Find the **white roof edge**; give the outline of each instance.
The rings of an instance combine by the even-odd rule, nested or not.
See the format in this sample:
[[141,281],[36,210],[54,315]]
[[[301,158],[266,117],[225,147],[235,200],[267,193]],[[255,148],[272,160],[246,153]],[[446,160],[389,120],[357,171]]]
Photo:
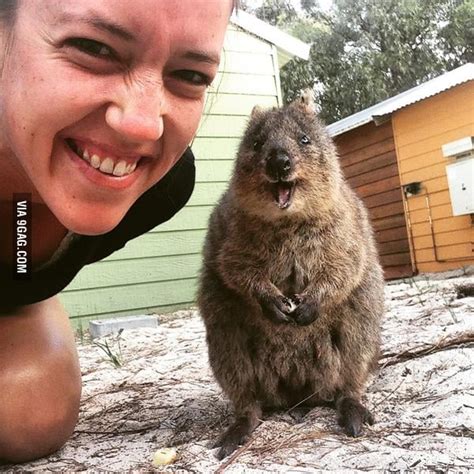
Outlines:
[[423,83],[395,96],[334,123],[326,127],[331,136],[336,136],[356,128],[373,121],[377,118],[389,115],[398,110],[412,104],[433,96],[456,86],[474,79],[474,63],[468,63]]
[[263,39],[273,44],[288,54],[305,60],[309,60],[310,45],[296,38],[244,11],[239,10],[232,14],[230,21],[234,24]]

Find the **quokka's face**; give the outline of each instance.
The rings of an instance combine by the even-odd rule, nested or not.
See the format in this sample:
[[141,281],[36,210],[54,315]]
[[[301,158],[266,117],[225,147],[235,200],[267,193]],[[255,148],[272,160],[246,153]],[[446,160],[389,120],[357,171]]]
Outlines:
[[339,168],[333,145],[324,128],[317,118],[312,105],[298,98],[295,102],[281,109],[262,110],[257,108],[253,110],[250,122],[240,147],[235,176],[239,198],[243,205],[251,208],[253,212],[264,214],[270,218],[281,217],[308,211],[308,205],[325,207],[324,199],[328,199],[332,187],[336,185],[339,174]]

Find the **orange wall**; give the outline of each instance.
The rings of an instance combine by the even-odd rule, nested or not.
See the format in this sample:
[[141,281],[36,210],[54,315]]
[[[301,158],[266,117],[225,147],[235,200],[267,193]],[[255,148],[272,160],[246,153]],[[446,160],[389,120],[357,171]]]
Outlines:
[[[463,265],[474,264],[474,229],[470,215],[453,217],[446,173],[446,165],[452,163],[455,159],[447,159],[442,156],[441,145],[468,136],[474,136],[474,80],[407,107],[395,113],[392,120],[401,185],[420,180],[422,184],[422,194],[406,198],[411,223],[417,268],[419,272],[433,272],[462,267]],[[434,238],[438,259],[444,262],[436,261],[434,247],[429,224],[429,212],[426,200],[428,194],[433,222]]]

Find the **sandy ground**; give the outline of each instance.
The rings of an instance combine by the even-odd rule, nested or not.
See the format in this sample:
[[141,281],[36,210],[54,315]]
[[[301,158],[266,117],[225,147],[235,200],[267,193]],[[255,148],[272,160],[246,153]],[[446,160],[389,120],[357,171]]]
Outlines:
[[363,437],[353,439],[345,436],[337,425],[335,412],[328,408],[315,408],[298,423],[286,412],[270,414],[257,429],[249,443],[221,462],[217,461],[211,444],[230,420],[231,409],[216,384],[208,367],[204,328],[196,311],[182,311],[169,316],[160,316],[161,325],[156,329],[135,329],[99,341],[109,345],[112,354],[120,358],[122,366],[116,368],[103,349],[83,335],[78,342],[84,385],[80,419],[74,435],[61,451],[47,458],[17,466],[4,466],[2,471],[21,472],[82,472],[115,471],[153,472],[152,455],[159,448],[174,447],[179,455],[173,464],[155,471],[211,473],[216,472],[237,473],[284,472],[301,473],[329,470],[353,472],[380,470],[408,470],[465,471],[474,468],[474,297],[463,297],[456,289],[459,284],[474,284],[473,267],[461,271],[418,277],[414,280],[392,282],[386,286],[387,313],[383,323],[383,356],[380,362],[380,371],[369,387],[365,402],[376,418],[376,424],[367,428]]

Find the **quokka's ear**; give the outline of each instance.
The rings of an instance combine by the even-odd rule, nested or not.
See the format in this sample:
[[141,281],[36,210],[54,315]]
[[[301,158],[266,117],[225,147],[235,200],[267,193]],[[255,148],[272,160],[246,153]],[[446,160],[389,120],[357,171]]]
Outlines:
[[316,112],[316,108],[314,100],[314,95],[312,89],[308,88],[303,91],[297,101],[301,102],[299,103],[313,112]]
[[258,105],[255,105],[252,110],[250,116],[250,118],[254,119],[255,118],[263,115],[263,114],[265,110],[262,106]]

